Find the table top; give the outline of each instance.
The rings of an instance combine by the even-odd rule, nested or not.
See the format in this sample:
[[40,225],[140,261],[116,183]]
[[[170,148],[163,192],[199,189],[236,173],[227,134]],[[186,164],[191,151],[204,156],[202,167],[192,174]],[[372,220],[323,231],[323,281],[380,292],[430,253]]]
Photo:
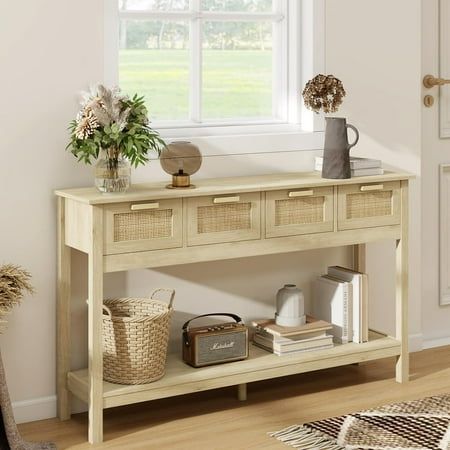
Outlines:
[[387,171],[382,175],[355,177],[348,179],[323,179],[318,171],[310,172],[278,173],[274,174],[236,177],[201,179],[192,179],[195,188],[183,189],[169,189],[165,187],[170,183],[170,179],[164,182],[133,184],[127,192],[105,194],[100,192],[94,187],[55,190],[55,195],[71,199],[85,204],[96,205],[136,201],[143,201],[157,199],[165,199],[250,192],[319,187],[354,184],[378,183],[415,178],[411,173]]

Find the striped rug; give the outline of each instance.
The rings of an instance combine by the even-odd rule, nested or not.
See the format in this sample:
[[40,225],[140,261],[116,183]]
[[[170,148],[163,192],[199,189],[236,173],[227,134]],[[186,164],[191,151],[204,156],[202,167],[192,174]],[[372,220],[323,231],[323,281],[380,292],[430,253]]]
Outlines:
[[450,450],[450,395],[445,394],[412,401],[402,402],[343,416],[322,420],[301,425],[296,425],[269,434],[289,446],[304,450],[436,450]]

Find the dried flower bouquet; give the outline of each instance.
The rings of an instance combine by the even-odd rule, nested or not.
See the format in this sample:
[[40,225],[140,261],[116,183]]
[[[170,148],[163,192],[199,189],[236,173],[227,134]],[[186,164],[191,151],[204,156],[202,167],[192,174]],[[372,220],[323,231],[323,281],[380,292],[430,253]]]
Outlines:
[[[150,151],[158,156],[166,145],[158,133],[149,126],[148,112],[143,98],[136,95],[131,98],[122,94],[119,88],[109,89],[102,85],[98,85],[89,92],[83,93],[81,108],[75,120],[70,123],[70,141],[67,147],[78,160],[90,165],[93,159],[98,159],[101,151],[105,152],[106,165],[105,170],[110,172],[102,177],[104,183],[112,183],[109,190],[105,185],[104,191],[124,190],[120,183],[124,182],[119,173],[121,159],[125,158],[135,167],[148,162]],[[120,184],[115,186],[114,182]]]
[[322,109],[324,113],[332,113],[337,112],[340,105],[341,105],[346,94],[342,82],[332,75],[327,75],[319,74],[312,79],[308,81],[302,93],[305,106],[316,113],[319,113]]

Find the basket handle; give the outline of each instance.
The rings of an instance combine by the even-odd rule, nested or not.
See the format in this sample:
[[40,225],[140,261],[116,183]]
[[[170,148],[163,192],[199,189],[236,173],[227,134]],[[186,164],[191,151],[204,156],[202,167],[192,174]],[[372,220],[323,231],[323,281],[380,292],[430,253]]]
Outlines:
[[236,323],[242,323],[243,325],[243,320],[238,315],[230,313],[211,313],[209,314],[205,314],[197,316],[191,319],[184,323],[182,330],[185,332],[189,332],[189,324],[193,321],[200,318],[214,316],[224,316],[229,317],[234,319]]
[[149,296],[151,300],[155,299],[155,294],[157,294],[159,292],[170,292],[169,307],[170,308],[172,308],[174,298],[175,294],[175,290],[174,289],[164,288],[157,288]]
[[112,319],[112,313],[110,309],[110,308],[103,304],[102,307],[104,312],[105,310],[110,319]]
[[[105,311],[109,317],[111,320],[112,318],[112,313],[110,309],[110,308],[103,304],[102,305],[103,311]],[[86,299],[86,304],[89,304],[89,299]]]

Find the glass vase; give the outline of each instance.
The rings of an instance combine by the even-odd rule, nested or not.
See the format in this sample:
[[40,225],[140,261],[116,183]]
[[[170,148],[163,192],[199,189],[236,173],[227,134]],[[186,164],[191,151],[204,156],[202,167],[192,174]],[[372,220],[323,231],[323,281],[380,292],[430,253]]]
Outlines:
[[121,155],[120,152],[115,149],[108,149],[106,150],[101,150],[98,160],[95,167],[95,185],[100,192],[105,193],[125,192],[129,188],[131,180],[131,166],[128,160]]

